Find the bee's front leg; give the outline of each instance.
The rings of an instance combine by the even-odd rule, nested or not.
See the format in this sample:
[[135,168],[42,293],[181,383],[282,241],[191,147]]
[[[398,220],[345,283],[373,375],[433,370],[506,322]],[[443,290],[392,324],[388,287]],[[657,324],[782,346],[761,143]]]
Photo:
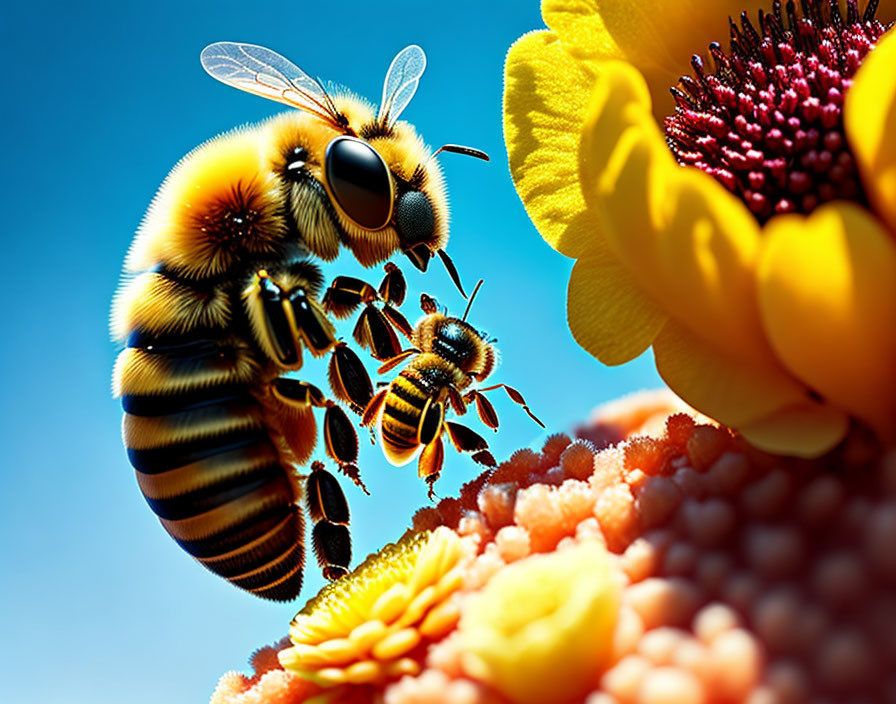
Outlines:
[[336,344],[335,329],[321,305],[315,298],[313,284],[299,273],[290,270],[273,274],[262,268],[254,275],[242,294],[246,314],[256,341],[267,356],[280,367],[287,370],[301,369],[303,347],[307,347],[313,356],[322,356]]
[[[371,285],[359,279],[351,277],[340,276],[335,278],[323,296],[322,303],[325,311],[340,319],[348,318],[360,305],[364,306],[353,331],[353,337],[363,348],[368,349],[375,358],[381,361],[388,360],[400,353],[401,347],[395,331],[397,330],[410,339],[413,329],[403,315],[390,303],[390,299],[383,299]],[[382,309],[375,307],[377,302],[382,302]],[[389,296],[394,297],[394,292],[386,291]]]

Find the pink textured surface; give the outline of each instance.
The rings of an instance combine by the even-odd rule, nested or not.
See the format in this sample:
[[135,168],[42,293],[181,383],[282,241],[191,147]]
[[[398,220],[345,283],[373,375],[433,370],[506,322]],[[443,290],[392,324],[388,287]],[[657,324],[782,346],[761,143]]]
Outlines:
[[[624,592],[611,647],[610,666],[595,670],[587,704],[771,702],[896,701],[896,455],[852,441],[818,461],[784,459],[759,453],[725,430],[698,423],[682,414],[670,416],[662,437],[637,437],[597,452],[592,443],[559,434],[548,439],[541,453],[523,450],[465,487],[460,496],[420,510],[413,520],[418,530],[444,525],[479,539],[479,553],[467,569],[460,604],[508,564],[582,540],[602,540],[611,552]],[[424,672],[375,690],[349,692],[360,700],[389,702],[505,702],[484,684],[463,677],[461,640],[451,635],[422,653]],[[595,439],[616,423],[616,432],[623,438],[647,421],[628,412],[605,415],[579,433]],[[263,699],[216,698],[216,702],[294,701],[274,698]]]

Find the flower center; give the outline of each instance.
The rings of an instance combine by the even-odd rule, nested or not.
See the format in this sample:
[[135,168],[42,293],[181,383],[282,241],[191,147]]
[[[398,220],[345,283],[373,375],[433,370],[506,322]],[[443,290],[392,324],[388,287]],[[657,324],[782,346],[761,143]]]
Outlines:
[[842,113],[844,98],[861,63],[886,29],[875,16],[878,0],[871,0],[860,16],[856,0],[847,0],[847,16],[843,18],[837,0],[802,0],[799,15],[792,0],[783,5],[775,0],[771,14],[759,12],[758,27],[742,12],[739,25],[730,19],[730,51],[726,53],[716,41],[709,48],[714,68],[710,71],[699,54],[692,57],[693,77],[685,75],[671,91],[678,107],[665,121],[666,140],[679,163],[703,169],[743,200],[761,223],[778,213],[809,212],[820,204],[837,198],[865,202],[865,196],[843,128]]

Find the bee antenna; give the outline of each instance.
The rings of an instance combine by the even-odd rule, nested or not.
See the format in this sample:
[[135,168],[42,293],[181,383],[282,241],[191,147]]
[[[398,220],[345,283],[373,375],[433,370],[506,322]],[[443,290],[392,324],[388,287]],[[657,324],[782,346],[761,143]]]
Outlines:
[[465,321],[470,310],[477,293],[483,283],[481,278],[476,285],[471,295],[461,321]]
[[467,296],[464,290],[457,271],[452,261],[445,251],[440,248],[437,252],[446,269],[462,296],[466,299]]
[[465,155],[480,159],[484,161],[490,161],[489,156],[483,151],[473,148],[460,145],[450,144],[446,144],[433,153],[430,159],[434,159],[441,151]]

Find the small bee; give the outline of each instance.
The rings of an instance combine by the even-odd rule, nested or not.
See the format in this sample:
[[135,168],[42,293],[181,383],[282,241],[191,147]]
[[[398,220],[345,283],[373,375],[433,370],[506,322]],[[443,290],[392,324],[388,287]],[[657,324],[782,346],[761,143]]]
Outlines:
[[[299,108],[255,126],[240,128],[210,140],[186,156],[170,173],[152,202],[126,259],[124,282],[113,305],[112,326],[115,337],[127,344],[115,363],[114,393],[122,398],[124,442],[144,496],[172,538],[210,570],[258,596],[278,600],[294,599],[300,592],[304,562],[304,502],[314,523],[312,544],[326,578],[344,575],[351,558],[348,505],[335,477],[318,462],[304,478],[295,469],[310,460],[318,434],[313,409],[324,409],[324,442],[327,455],[363,489],[356,464],[358,443],[353,425],[337,401],[360,413],[373,395],[372,383],[359,357],[336,338],[336,329],[319,301],[323,278],[317,260],[333,260],[344,244],[363,265],[370,266],[401,250],[422,271],[437,252],[460,289],[460,280],[444,249],[447,238],[447,206],[438,166],[410,125],[396,121],[415,91],[426,62],[421,48],[412,45],[398,54],[388,70],[379,111],[349,95],[330,95],[319,82],[273,51],[249,44],[217,43],[202,51],[201,63],[212,76],[234,87]],[[302,368],[304,351],[315,357],[329,356],[330,399],[312,385],[285,375]],[[380,290],[389,306],[404,295],[404,278],[391,263]],[[449,145],[440,149],[487,158],[476,150]]]
[[472,460],[490,468],[496,464],[484,438],[463,425],[445,419],[448,405],[459,415],[465,414],[469,403],[475,403],[479,417],[485,425],[496,430],[499,423],[494,407],[484,393],[503,387],[511,399],[522,407],[532,419],[542,427],[543,423],[533,414],[519,392],[504,384],[465,391],[475,382],[482,382],[493,372],[497,350],[484,336],[465,321],[481,283],[480,279],[469,301],[463,317],[459,319],[439,313],[435,300],[425,294],[421,295],[421,307],[425,315],[414,328],[411,337],[414,347],[401,352],[380,367],[378,373],[384,373],[410,359],[408,366],[386,387],[373,396],[363,413],[361,424],[369,427],[376,424],[386,458],[395,466],[408,465],[419,453],[418,474],[429,484],[429,496],[433,498],[433,484],[439,477],[444,458],[442,435],[445,431],[458,452],[472,453]]

